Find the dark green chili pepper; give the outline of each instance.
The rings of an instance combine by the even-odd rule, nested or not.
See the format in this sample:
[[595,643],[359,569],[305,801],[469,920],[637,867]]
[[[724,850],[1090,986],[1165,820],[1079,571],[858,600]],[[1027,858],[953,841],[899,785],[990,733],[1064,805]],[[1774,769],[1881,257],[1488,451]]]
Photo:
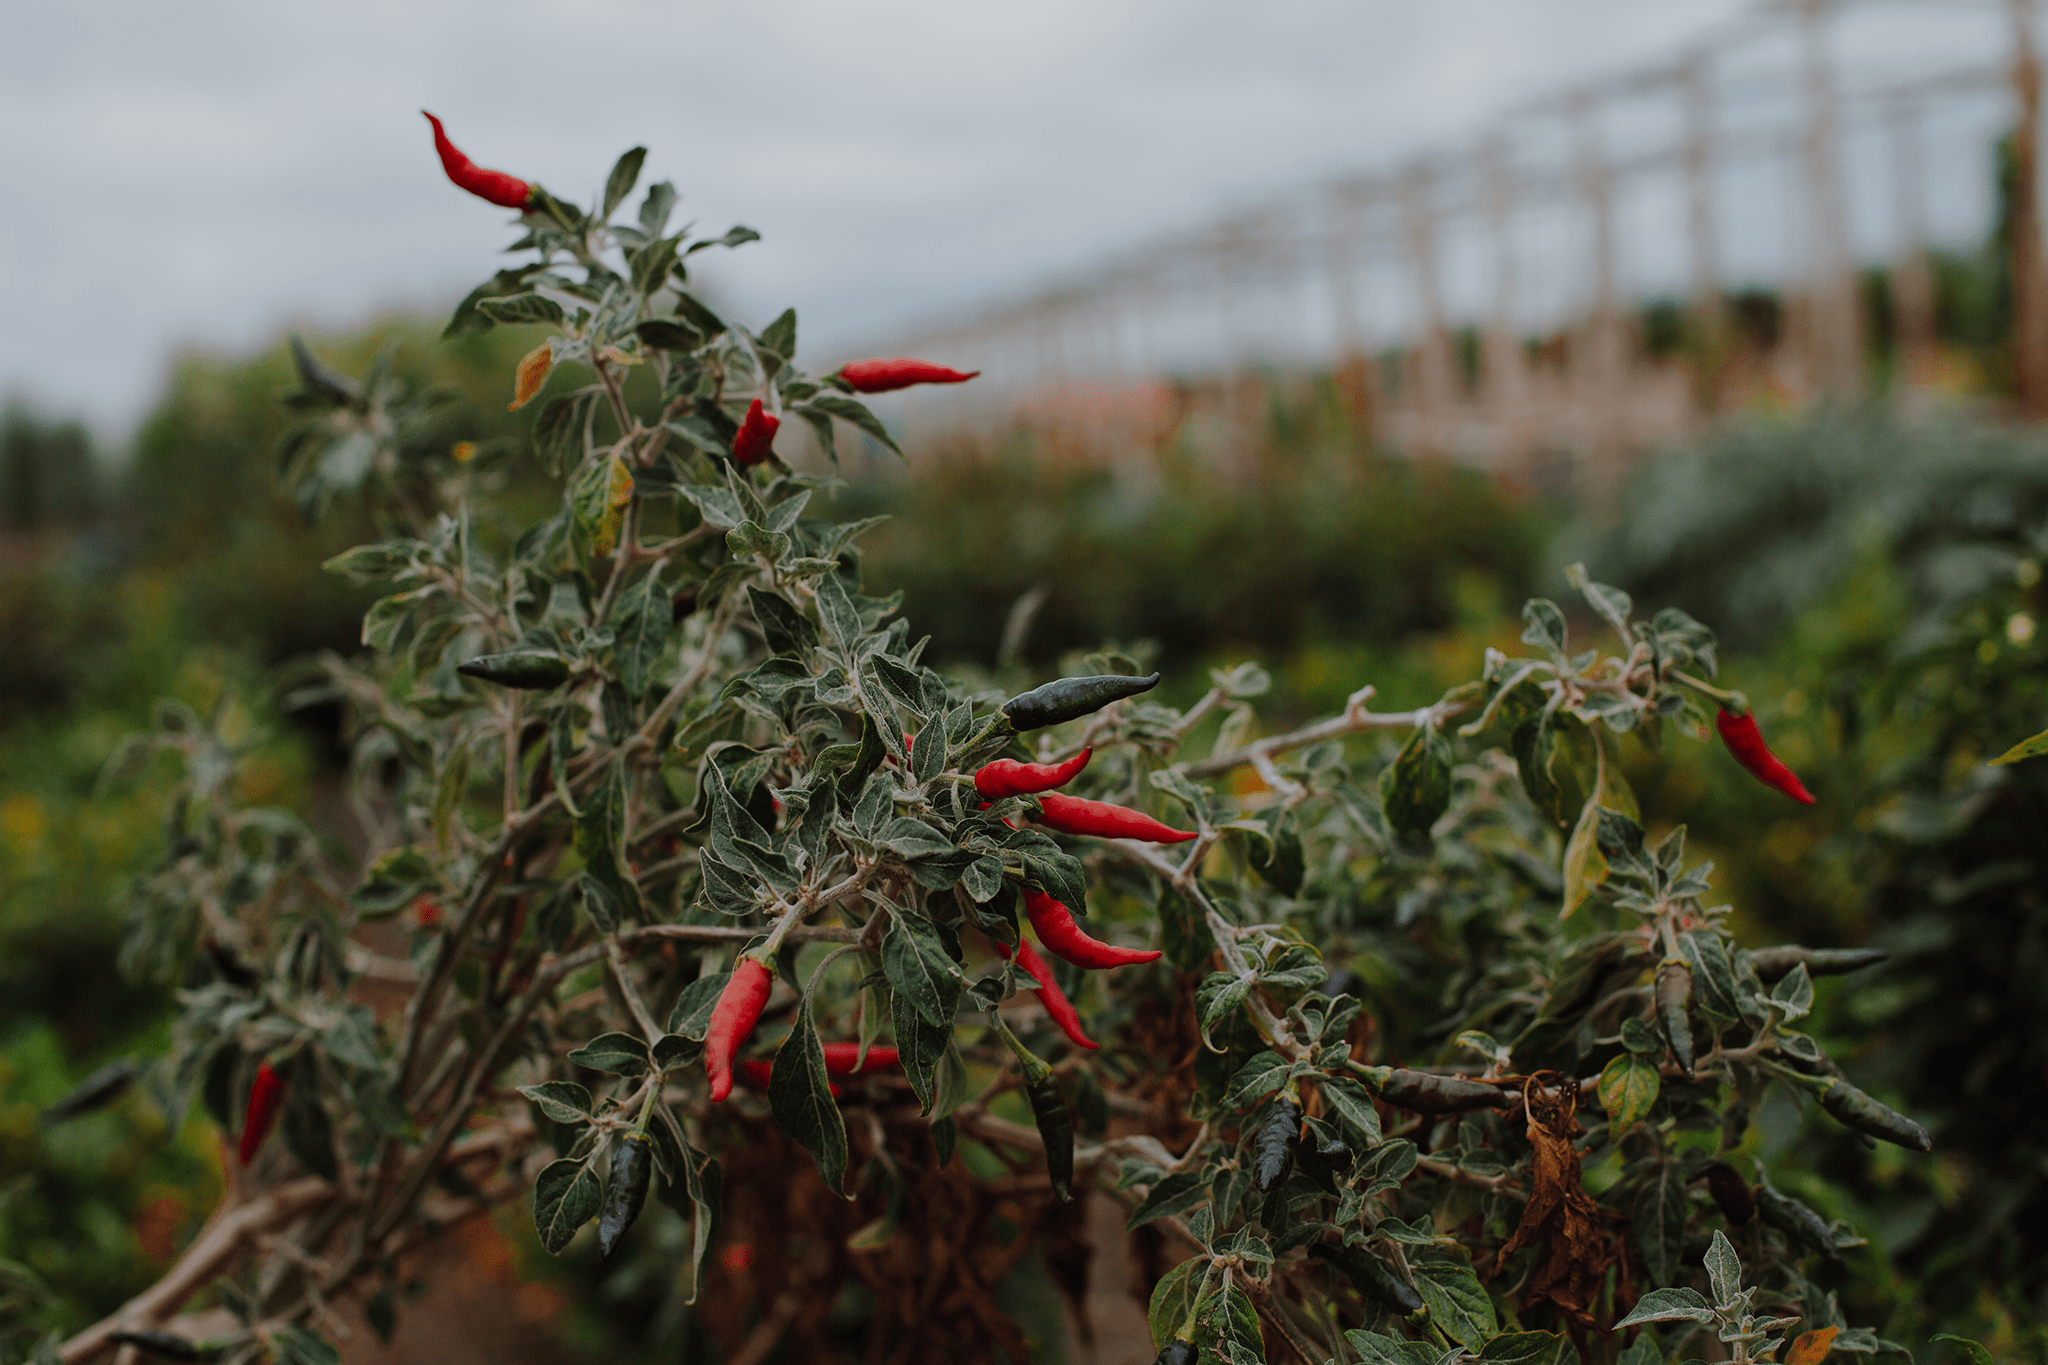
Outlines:
[[652,1168],[652,1142],[644,1133],[630,1132],[623,1136],[613,1156],[610,1172],[601,1203],[598,1222],[598,1243],[602,1259],[608,1262],[639,1214],[648,1192]]
[[1324,1260],[1343,1273],[1362,1295],[1405,1316],[1408,1321],[1418,1325],[1428,1319],[1428,1309],[1412,1286],[1397,1276],[1381,1258],[1360,1247],[1317,1241],[1309,1247],[1310,1253]]
[[1282,1095],[1276,1102],[1272,1112],[1255,1137],[1253,1144],[1253,1187],[1261,1195],[1269,1193],[1286,1180],[1294,1168],[1300,1144],[1301,1108],[1293,1097]]
[[1829,1224],[1808,1206],[1777,1191],[1766,1183],[1760,1182],[1754,1188],[1756,1210],[1765,1223],[1776,1229],[1791,1241],[1821,1255],[1832,1263],[1840,1259]]
[[1058,679],[1014,697],[1001,705],[1000,709],[1015,731],[1027,731],[1063,723],[1097,711],[1112,702],[1150,690],[1160,681],[1161,673],[1155,672],[1149,676],[1101,675]]
[[1194,1343],[1187,1338],[1177,1337],[1167,1343],[1157,1356],[1153,1365],[1196,1365],[1197,1351]]
[[1722,1161],[1714,1161],[1707,1166],[1705,1173],[1708,1190],[1727,1222],[1736,1227],[1746,1225],[1756,1213],[1756,1198],[1749,1185],[1732,1166]]
[[1804,964],[1811,976],[1840,975],[1886,961],[1889,955],[1884,950],[1865,948],[1841,949],[1813,949],[1795,945],[1783,945],[1749,951],[1748,957],[1759,979],[1766,984],[1774,983],[1790,973],[1795,967]]
[[138,1062],[132,1058],[122,1058],[97,1069],[70,1092],[42,1111],[39,1122],[46,1125],[60,1122],[99,1109],[119,1098],[132,1084],[140,1069]]
[[1692,977],[1687,963],[1668,958],[1659,968],[1655,981],[1655,996],[1659,1017],[1675,1061],[1686,1076],[1692,1076],[1694,1064],[1694,1045],[1689,1016],[1692,994]]
[[1919,1124],[1874,1099],[1850,1083],[1831,1077],[1822,1077],[1818,1079],[1820,1106],[1845,1126],[1870,1136],[1921,1152],[1932,1152],[1931,1138]]
[[1466,1078],[1391,1067],[1369,1067],[1363,1073],[1367,1085],[1381,1098],[1398,1107],[1421,1114],[1447,1114],[1485,1107],[1502,1107],[1506,1101],[1502,1091],[1495,1086]]
[[516,650],[476,657],[455,666],[457,673],[518,690],[547,690],[561,685],[570,675],[569,661],[551,652],[535,650]]
[[1043,1074],[1027,1079],[1026,1089],[1038,1130],[1045,1146],[1047,1167],[1054,1193],[1063,1202],[1071,1201],[1074,1141],[1070,1111],[1055,1079],[1048,1068]]
[[133,1346],[163,1358],[181,1361],[196,1361],[209,1359],[220,1354],[219,1348],[206,1347],[185,1337],[161,1330],[125,1330],[110,1333],[108,1339],[113,1344]]

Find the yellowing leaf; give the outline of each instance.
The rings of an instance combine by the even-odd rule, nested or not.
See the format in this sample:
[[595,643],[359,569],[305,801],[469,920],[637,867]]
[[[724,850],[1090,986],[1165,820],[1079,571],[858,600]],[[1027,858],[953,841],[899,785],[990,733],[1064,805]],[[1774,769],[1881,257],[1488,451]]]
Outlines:
[[2048,730],[2020,742],[1997,758],[1990,760],[1991,765],[2007,765],[2048,753]]
[[1832,1342],[1840,1329],[1832,1326],[1803,1333],[1793,1344],[1783,1365],[1817,1365],[1829,1352]]
[[531,401],[540,392],[552,370],[553,362],[551,342],[544,342],[526,355],[517,365],[514,397],[507,410],[516,410]]
[[1599,1100],[1609,1116],[1612,1129],[1618,1133],[1644,1118],[1655,1103],[1661,1087],[1661,1075],[1656,1067],[1635,1053],[1624,1053],[1611,1061],[1602,1071],[1598,1085]]
[[1567,844],[1563,864],[1564,892],[1560,918],[1568,918],[1590,895],[1594,887],[1605,881],[1610,868],[1597,846],[1598,810],[1602,807],[1639,820],[1639,807],[1615,757],[1609,752],[1613,741],[1597,727],[1590,729],[1594,739],[1597,765],[1593,793],[1587,800]]
[[466,463],[473,459],[477,452],[476,442],[466,441],[461,441],[454,444],[451,450],[451,458],[458,464]]
[[610,555],[616,546],[625,512],[633,497],[634,481],[630,468],[615,455],[609,459],[605,496],[601,514],[591,529],[593,550],[600,557]]

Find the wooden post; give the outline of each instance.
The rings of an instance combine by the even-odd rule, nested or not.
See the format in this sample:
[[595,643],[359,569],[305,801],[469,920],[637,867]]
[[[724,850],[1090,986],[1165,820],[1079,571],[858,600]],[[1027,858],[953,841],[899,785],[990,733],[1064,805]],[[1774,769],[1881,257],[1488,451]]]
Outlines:
[[1896,339],[1896,386],[1908,396],[1928,389],[1934,383],[1936,363],[1936,322],[1933,283],[1927,251],[1925,162],[1919,102],[1911,95],[1894,98],[1886,106],[1886,119],[1891,147],[1897,242],[1891,275],[1891,289]]
[[1691,327],[1690,349],[1694,380],[1694,399],[1700,415],[1709,419],[1721,411],[1729,342],[1720,281],[1717,224],[1713,201],[1714,107],[1706,52],[1694,52],[1685,63],[1681,78],[1685,112],[1684,172],[1687,192],[1690,259]]
[[1578,179],[1591,222],[1593,293],[1585,335],[1584,355],[1571,356],[1573,404],[1580,410],[1584,424],[1582,490],[1604,503],[1612,492],[1629,438],[1626,384],[1630,380],[1627,337],[1619,309],[1612,175],[1606,160],[1597,124],[1597,107],[1588,91],[1573,95],[1570,108],[1577,134]]
[[1349,181],[1331,186],[1324,199],[1325,237],[1325,263],[1333,315],[1335,348],[1333,378],[1355,430],[1362,436],[1371,435],[1377,399],[1374,369],[1366,357],[1366,339],[1357,280],[1361,220],[1373,189],[1364,181]]
[[1439,223],[1433,199],[1432,173],[1427,163],[1417,162],[1404,173],[1401,183],[1403,221],[1423,330],[1414,359],[1415,391],[1410,406],[1415,451],[1419,454],[1444,454],[1449,444],[1449,424],[1454,393],[1454,364],[1438,274],[1437,235]]
[[1487,405],[1495,435],[1494,461],[1498,468],[1519,465],[1527,457],[1532,443],[1528,420],[1529,383],[1515,320],[1517,291],[1514,227],[1515,177],[1505,136],[1496,134],[1484,145],[1485,204],[1493,247],[1493,304],[1488,321],[1482,370]]
[[1861,391],[1862,351],[1857,283],[1849,251],[1837,145],[1835,92],[1825,44],[1824,23],[1833,0],[1802,0],[1799,7],[1807,116],[1804,143],[1804,164],[1810,245],[1812,372],[1821,391],[1834,399],[1851,400]]
[[2021,414],[2034,420],[2048,415],[2048,293],[2045,289],[2038,173],[2038,153],[2041,89],[2041,68],[2035,45],[2034,0],[2010,0],[2014,48],[2011,78],[2018,108],[2014,140],[2014,175],[2011,236],[2016,381]]

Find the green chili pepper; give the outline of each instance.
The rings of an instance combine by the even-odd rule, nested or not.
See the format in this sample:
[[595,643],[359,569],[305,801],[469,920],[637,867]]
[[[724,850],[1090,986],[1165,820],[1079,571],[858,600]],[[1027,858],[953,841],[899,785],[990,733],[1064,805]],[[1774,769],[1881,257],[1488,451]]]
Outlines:
[[1315,1143],[1302,1145],[1298,1154],[1298,1163],[1302,1169],[1318,1179],[1321,1184],[1334,1193],[1332,1177],[1349,1171],[1352,1163],[1352,1151],[1342,1139],[1333,1137],[1325,1138],[1319,1136]]
[[1850,1083],[1831,1077],[1819,1077],[1817,1082],[1821,1107],[1845,1126],[1870,1136],[1921,1152],[1932,1152],[1931,1138],[1919,1124],[1874,1099]]
[[1749,951],[1749,959],[1760,981],[1769,985],[1789,974],[1795,967],[1804,964],[1811,976],[1840,975],[1888,960],[1889,954],[1882,950],[1865,948],[1843,949],[1813,949],[1795,945],[1783,945]]
[[125,1330],[110,1333],[108,1339],[113,1344],[134,1346],[163,1358],[180,1361],[198,1361],[212,1358],[220,1354],[220,1349],[206,1346],[170,1332],[157,1330]]
[[1676,959],[1667,959],[1660,967],[1655,980],[1655,995],[1659,1017],[1675,1061],[1686,1076],[1692,1076],[1694,1065],[1694,1045],[1689,1016],[1692,994],[1692,979],[1688,965]]
[[625,1235],[639,1215],[648,1191],[652,1169],[651,1140],[643,1132],[629,1132],[623,1136],[613,1158],[599,1213],[598,1242],[602,1259],[608,1263]]
[[1755,1207],[1764,1222],[1776,1229],[1791,1241],[1821,1255],[1832,1263],[1840,1259],[1829,1224],[1808,1206],[1777,1191],[1766,1183],[1759,1182],[1754,1189]]
[[1149,676],[1101,675],[1058,679],[1010,699],[999,708],[1016,731],[1026,731],[1055,725],[1093,713],[1112,702],[1150,690],[1160,681],[1161,673],[1155,672]]
[[1048,1068],[1042,1076],[1027,1080],[1026,1089],[1038,1130],[1045,1146],[1048,1171],[1055,1194],[1063,1202],[1071,1201],[1074,1143],[1071,1114],[1055,1079]]
[[1196,1365],[1197,1351],[1194,1343],[1187,1338],[1177,1337],[1167,1343],[1157,1356],[1153,1365]]
[[1286,1180],[1294,1168],[1300,1144],[1301,1108],[1294,1098],[1282,1094],[1253,1141],[1253,1187],[1261,1195],[1269,1193]]
[[1445,1114],[1485,1107],[1502,1107],[1505,1102],[1503,1092],[1495,1086],[1466,1078],[1391,1067],[1368,1067],[1362,1073],[1368,1086],[1381,1098],[1398,1107],[1422,1114]]
[[1309,1247],[1310,1253],[1324,1260],[1343,1273],[1364,1296],[1403,1315],[1410,1323],[1419,1325],[1428,1319],[1428,1309],[1412,1286],[1397,1276],[1382,1259],[1363,1248],[1318,1241]]
[[516,650],[476,657],[455,666],[458,673],[518,690],[547,690],[561,685],[569,676],[570,668],[567,660],[551,652],[535,650]]
[[1737,1227],[1745,1225],[1755,1216],[1756,1198],[1749,1185],[1732,1166],[1722,1161],[1714,1161],[1706,1167],[1705,1175],[1709,1192],[1728,1223]]

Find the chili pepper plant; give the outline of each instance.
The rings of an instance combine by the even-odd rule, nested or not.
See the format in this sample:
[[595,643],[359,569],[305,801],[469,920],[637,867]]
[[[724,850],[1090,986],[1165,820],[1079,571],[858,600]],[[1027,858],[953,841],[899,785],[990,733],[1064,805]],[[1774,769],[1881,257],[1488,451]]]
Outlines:
[[[1675,609],[1640,618],[1626,595],[1574,573],[1584,610],[1530,602],[1523,651],[1415,710],[1375,710],[1369,684],[1327,719],[1262,733],[1257,666],[1217,671],[1191,706],[1168,705],[1124,655],[1015,697],[934,669],[896,599],[863,588],[859,524],[824,518],[836,478],[791,467],[787,432],[896,443],[855,393],[972,377],[933,362],[877,361],[817,377],[799,368],[795,311],[753,328],[696,291],[696,253],[753,239],[674,228],[675,188],[658,182],[618,221],[641,170],[633,149],[588,210],[519,180],[517,258],[463,301],[447,330],[539,329],[507,393],[538,406],[530,451],[560,495],[524,517],[494,458],[440,440],[440,399],[387,362],[360,378],[333,372],[303,346],[283,476],[303,507],[360,495],[386,528],[327,567],[387,591],[364,616],[361,654],[306,661],[291,698],[345,709],[351,802],[372,846],[358,865],[297,816],[240,802],[235,737],[176,707],[128,756],[170,751],[185,764],[160,867],[140,887],[125,969],[182,984],[174,1050],[156,1069],[168,1105],[196,1098],[222,1132],[230,1185],[220,1209],[153,1290],[47,1353],[86,1365],[129,1343],[172,1357],[325,1362],[350,1322],[393,1327],[411,1252],[460,1219],[522,1205],[548,1253],[594,1237],[603,1254],[658,1257],[677,1321],[737,1359],[1026,1360],[1034,1349],[990,1289],[1033,1248],[1078,1303],[1089,1256],[1136,1256],[1162,1361],[1678,1360],[1708,1352],[1761,1361],[1804,1330],[1792,1358],[1892,1349],[1835,1304],[1858,1233],[1817,1213],[1761,1162],[1756,1114],[1773,1094],[1919,1155],[1929,1135],[1849,1082],[1802,1024],[1819,976],[1863,958],[1740,941],[1681,829],[1646,833],[1621,768],[1623,745],[1703,745],[1689,762],[1730,763],[1710,737],[1746,707],[1718,683],[1712,630]],[[1087,1202],[1118,1205],[1129,1245],[1087,1244]],[[866,1289],[855,1321],[833,1309],[848,1283]]]

